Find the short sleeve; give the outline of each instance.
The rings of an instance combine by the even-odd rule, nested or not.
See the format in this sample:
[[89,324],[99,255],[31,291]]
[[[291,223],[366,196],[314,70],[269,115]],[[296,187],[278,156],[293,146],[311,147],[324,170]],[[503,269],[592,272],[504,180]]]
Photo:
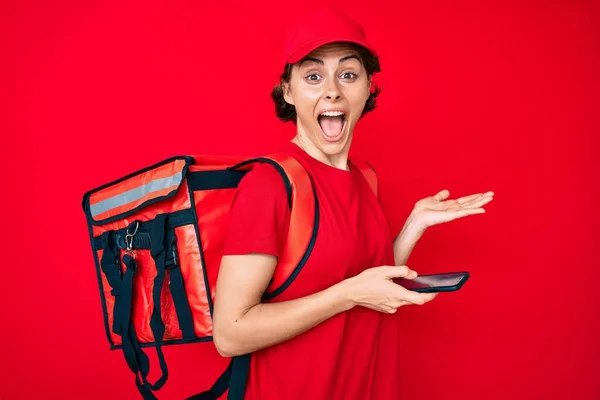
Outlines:
[[227,232],[224,245],[223,255],[235,255],[257,253],[273,255],[279,257],[282,252],[287,235],[290,213],[287,198],[287,192],[281,175],[270,164],[257,164],[240,182],[233,199]]

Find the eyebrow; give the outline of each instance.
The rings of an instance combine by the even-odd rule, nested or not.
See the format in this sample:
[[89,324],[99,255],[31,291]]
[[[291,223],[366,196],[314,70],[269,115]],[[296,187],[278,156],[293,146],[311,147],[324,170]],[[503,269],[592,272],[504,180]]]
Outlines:
[[[303,63],[311,61],[320,64],[320,65],[324,65],[324,61],[320,59],[311,57],[306,57],[300,62],[299,66],[302,66]],[[352,54],[339,59],[339,64],[340,64],[350,59],[357,59],[360,63],[360,59],[357,55],[353,54]]]

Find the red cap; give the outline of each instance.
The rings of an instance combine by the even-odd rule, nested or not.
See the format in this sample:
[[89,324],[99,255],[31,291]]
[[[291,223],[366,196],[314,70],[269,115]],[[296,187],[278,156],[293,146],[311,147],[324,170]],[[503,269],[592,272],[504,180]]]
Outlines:
[[318,9],[311,13],[306,15],[288,29],[285,39],[283,50],[283,68],[287,62],[291,64],[299,61],[315,49],[329,43],[336,42],[349,42],[361,45],[376,55],[375,51],[366,40],[366,34],[364,28],[357,22],[346,15],[339,12],[327,6]]

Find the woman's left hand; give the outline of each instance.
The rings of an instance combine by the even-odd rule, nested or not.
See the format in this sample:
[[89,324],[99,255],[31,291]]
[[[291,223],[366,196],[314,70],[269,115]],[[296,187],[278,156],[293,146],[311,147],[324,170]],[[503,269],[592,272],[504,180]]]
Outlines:
[[485,213],[483,206],[493,200],[494,192],[479,193],[466,196],[456,199],[448,199],[450,194],[448,190],[443,190],[435,195],[419,200],[411,213],[411,217],[422,230],[435,225],[472,215]]

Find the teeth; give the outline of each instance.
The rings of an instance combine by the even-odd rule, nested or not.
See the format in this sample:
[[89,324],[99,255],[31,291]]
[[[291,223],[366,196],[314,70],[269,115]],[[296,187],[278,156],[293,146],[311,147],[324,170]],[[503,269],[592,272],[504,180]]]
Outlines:
[[326,111],[322,113],[319,115],[324,116],[336,117],[339,116],[344,116],[344,113],[340,111]]

